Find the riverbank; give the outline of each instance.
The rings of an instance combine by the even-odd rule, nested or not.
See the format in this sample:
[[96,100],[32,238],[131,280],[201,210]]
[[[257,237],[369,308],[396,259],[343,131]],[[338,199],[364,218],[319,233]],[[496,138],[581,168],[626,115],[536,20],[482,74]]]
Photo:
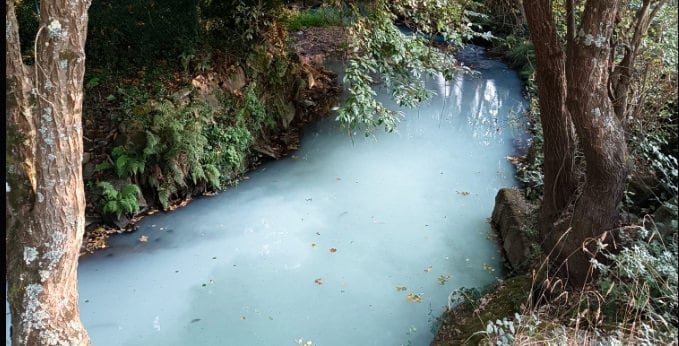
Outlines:
[[[103,202],[101,192],[97,186],[98,182],[111,181],[120,189],[125,184],[133,183],[135,179],[121,179],[112,172],[101,169],[105,165],[116,166],[121,158],[111,154],[117,146],[133,141],[145,132],[137,130],[139,126],[128,120],[121,121],[123,104],[111,102],[119,87],[112,85],[99,85],[86,96],[83,116],[84,146],[83,174],[86,182],[87,213],[86,232],[81,254],[84,255],[106,247],[108,237],[114,234],[133,232],[136,224],[145,216],[182,207],[198,195],[218,192],[207,186],[196,186],[183,192],[177,191],[166,206],[159,205],[153,191],[143,191],[137,195],[139,210],[134,213],[121,213],[119,217],[102,214]],[[289,59],[286,69],[293,79],[288,82],[297,85],[297,92],[287,94],[287,100],[280,100],[287,107],[286,114],[273,131],[269,130],[260,130],[252,144],[242,169],[238,169],[225,185],[226,189],[247,178],[246,173],[267,161],[286,157],[299,146],[299,132],[304,125],[328,114],[341,90],[340,84],[335,74],[324,67],[324,60],[330,56],[342,56],[346,37],[343,27],[311,27],[292,33],[288,40],[292,48],[290,53],[280,52],[283,59]],[[211,63],[212,68],[194,75],[179,71],[164,75],[155,81],[143,70],[135,77],[122,81],[135,90],[143,90],[145,84],[163,83],[164,93],[179,97],[182,103],[190,100],[205,101],[220,108],[217,91],[227,90],[238,97],[249,82],[243,68],[227,57],[215,53]],[[152,99],[133,109],[143,111],[159,101]],[[278,98],[276,91],[270,92],[264,91],[261,97]]]

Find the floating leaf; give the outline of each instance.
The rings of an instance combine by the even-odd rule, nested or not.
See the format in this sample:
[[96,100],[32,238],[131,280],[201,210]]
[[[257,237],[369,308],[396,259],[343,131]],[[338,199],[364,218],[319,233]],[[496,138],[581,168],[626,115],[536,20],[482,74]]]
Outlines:
[[314,280],[315,283],[319,285],[322,285],[323,284],[323,280],[320,278],[318,278]]
[[141,242],[148,242],[148,236],[142,235],[138,240]]
[[421,303],[422,299],[420,295],[412,294],[414,293],[409,293],[407,297],[407,300],[411,302],[414,302]]
[[441,275],[438,277],[438,281],[439,281],[441,285],[443,285],[449,280],[451,276],[449,275]]
[[455,191],[459,194],[463,196],[467,196],[470,195],[470,192],[464,191]]
[[247,319],[245,318],[247,317],[243,316],[242,315],[241,320],[245,321]]
[[330,253],[334,253],[338,251],[337,250],[336,248],[330,248],[329,251]]
[[296,155],[292,155],[291,158],[294,160],[298,160],[299,158],[300,157]]
[[336,180],[338,182],[342,180],[341,178],[337,177]]
[[316,243],[312,243],[311,246],[313,248],[314,248],[318,245]]
[[430,272],[432,271],[432,267],[430,266],[429,266],[423,270],[426,272]]
[[495,270],[492,266],[485,264],[484,263],[483,269],[489,271],[495,271]]
[[404,286],[400,286],[402,287],[396,287],[396,291],[398,292],[405,291],[408,289]]

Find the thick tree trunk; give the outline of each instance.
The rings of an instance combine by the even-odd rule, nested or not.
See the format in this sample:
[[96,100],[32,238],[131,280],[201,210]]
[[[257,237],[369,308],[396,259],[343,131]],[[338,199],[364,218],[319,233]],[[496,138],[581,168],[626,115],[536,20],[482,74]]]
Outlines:
[[87,12],[90,2],[73,0],[42,1],[40,11],[41,22],[36,41],[35,64],[29,67],[22,65],[17,23],[14,13],[14,0],[6,0],[7,15],[6,72],[7,76],[6,115],[9,161],[7,188],[7,278],[9,286],[8,296],[12,321],[12,342],[16,345],[89,345],[90,341],[79,319],[77,284],[77,263],[84,230],[84,215],[85,201],[81,167],[83,150],[81,121],[83,92],[82,85],[85,66],[84,48],[87,29]]
[[544,195],[540,210],[539,225],[545,248],[550,248],[554,246],[552,226],[572,200],[577,184],[574,168],[575,136],[571,120],[565,105],[566,95],[565,57],[552,14],[551,2],[538,0],[524,0],[525,11],[535,51],[538,92],[541,119],[544,141]]
[[588,281],[589,256],[581,250],[584,242],[614,228],[618,224],[619,214],[618,205],[622,199],[628,170],[626,145],[623,126],[621,122],[616,116],[607,88],[610,68],[609,64],[610,40],[615,29],[615,19],[618,9],[621,4],[621,0],[589,1],[582,16],[579,33],[569,51],[566,68],[568,84],[567,95],[567,106],[573,119],[586,162],[586,182],[581,196],[576,205],[572,219],[570,233],[561,244],[562,263],[566,262],[569,278],[573,284],[580,285]]
[[[628,172],[626,146],[623,125],[615,114],[614,105],[609,96],[610,55],[611,51],[610,43],[615,27],[616,15],[622,0],[600,1],[587,1],[576,36],[571,32],[567,33],[568,43],[565,61],[561,42],[557,33],[550,0],[524,0],[524,6],[536,53],[538,92],[545,143],[545,166],[544,170],[545,188],[539,227],[544,240],[543,249],[552,255],[552,259],[572,285],[581,285],[591,279],[589,256],[583,249],[583,244],[616,226],[619,214],[618,205],[621,201]],[[570,120],[574,125],[579,143],[585,155],[586,171],[586,182],[570,218],[565,218],[576,187],[573,159],[575,148]],[[573,19],[569,18],[569,30],[574,30]]]

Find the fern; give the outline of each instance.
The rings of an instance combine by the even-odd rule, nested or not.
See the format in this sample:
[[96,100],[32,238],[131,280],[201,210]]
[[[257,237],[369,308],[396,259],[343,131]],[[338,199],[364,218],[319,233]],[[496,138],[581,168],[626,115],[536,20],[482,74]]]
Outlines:
[[103,213],[108,214],[115,215],[118,220],[123,213],[134,213],[139,210],[138,199],[138,195],[140,194],[140,190],[138,186],[134,184],[127,184],[119,191],[109,182],[99,182],[97,186],[102,190],[102,195],[105,201],[103,207]]

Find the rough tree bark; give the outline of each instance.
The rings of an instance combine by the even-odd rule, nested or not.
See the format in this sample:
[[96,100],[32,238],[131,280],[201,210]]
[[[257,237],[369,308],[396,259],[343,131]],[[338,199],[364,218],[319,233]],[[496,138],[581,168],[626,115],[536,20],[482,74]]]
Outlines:
[[539,226],[543,231],[543,241],[550,241],[548,235],[552,234],[551,228],[559,216],[572,200],[577,184],[575,173],[574,155],[576,146],[574,129],[565,104],[566,92],[565,57],[557,30],[552,17],[552,1],[525,0],[525,12],[535,49],[539,107],[544,140],[544,164],[543,168],[544,180],[544,194],[540,211]]
[[84,49],[87,30],[87,11],[91,2],[86,0],[57,0],[40,2],[40,24],[34,49],[34,65],[26,66],[22,62],[17,23],[14,8],[14,0],[6,0],[6,101],[7,155],[6,234],[7,248],[6,253],[8,292],[12,323],[12,344],[17,345],[90,345],[90,340],[80,320],[78,307],[77,276],[78,258],[84,230],[85,195],[81,169],[83,151],[81,122],[85,63]]
[[609,97],[607,86],[611,70],[608,59],[611,49],[611,41],[615,28],[615,19],[622,0],[610,0],[608,1],[588,1],[580,21],[580,28],[567,57],[567,106],[573,119],[586,162],[586,182],[573,214],[571,225],[571,235],[563,241],[563,256],[572,256],[567,259],[569,277],[579,286],[588,280],[589,258],[581,249],[585,240],[599,236],[606,231],[613,230],[618,224],[620,214],[618,208],[622,199],[628,172],[627,153],[624,129],[622,123],[615,114],[612,101]]

